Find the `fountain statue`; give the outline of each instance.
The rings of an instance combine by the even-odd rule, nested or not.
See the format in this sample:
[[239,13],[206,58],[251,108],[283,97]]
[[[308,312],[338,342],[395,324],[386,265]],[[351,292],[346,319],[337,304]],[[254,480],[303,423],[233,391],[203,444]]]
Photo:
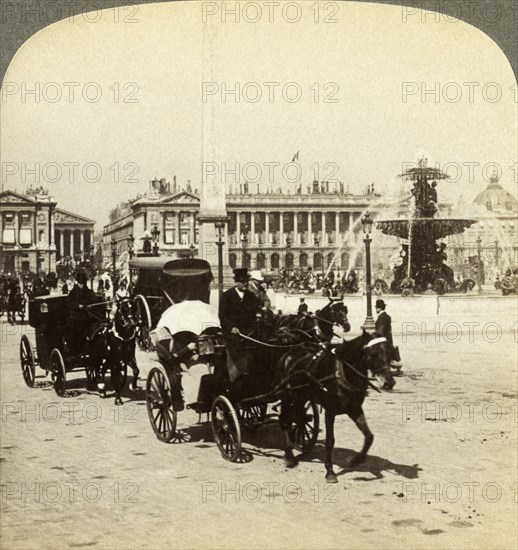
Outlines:
[[380,220],[375,224],[384,234],[396,236],[407,241],[402,246],[400,252],[402,263],[394,268],[394,280],[390,288],[395,292],[402,292],[407,295],[417,292],[423,292],[431,286],[438,293],[443,293],[454,287],[454,274],[452,269],[444,263],[447,258],[445,242],[438,245],[437,241],[451,235],[461,233],[477,221],[472,219],[450,218],[435,218],[438,208],[437,181],[450,179],[447,174],[436,168],[427,166],[427,158],[420,158],[417,166],[409,169],[399,176],[405,180],[413,182],[410,204],[410,216],[406,219]]

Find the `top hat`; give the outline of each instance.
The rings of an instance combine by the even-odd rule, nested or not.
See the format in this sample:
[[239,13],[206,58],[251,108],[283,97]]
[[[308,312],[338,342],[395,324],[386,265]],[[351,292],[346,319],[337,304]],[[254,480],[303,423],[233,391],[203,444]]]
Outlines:
[[386,305],[384,301],[381,299],[377,299],[375,305],[376,308],[385,309]]
[[233,270],[234,276],[234,280],[237,282],[241,282],[245,283],[248,282],[248,270],[245,266],[245,268],[237,268]]
[[85,273],[81,272],[80,272],[76,274],[75,279],[77,283],[85,285],[87,282],[87,277]]

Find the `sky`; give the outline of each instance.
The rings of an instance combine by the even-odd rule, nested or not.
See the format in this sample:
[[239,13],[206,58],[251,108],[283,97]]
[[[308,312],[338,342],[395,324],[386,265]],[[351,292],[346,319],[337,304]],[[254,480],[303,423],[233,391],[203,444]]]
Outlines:
[[[145,191],[154,176],[201,188],[206,170],[216,170],[215,180],[228,188],[258,177],[260,186],[293,191],[298,182],[297,169],[305,186],[318,173],[319,179],[334,177],[359,194],[373,181],[379,191],[391,193],[399,191],[398,175],[421,154],[448,171],[454,181],[441,184],[439,198],[473,197],[485,187],[495,164],[505,188],[517,195],[517,88],[510,65],[498,46],[482,32],[464,22],[404,15],[401,7],[350,3],[337,5],[336,13],[312,11],[313,2],[298,2],[300,13],[277,11],[270,22],[266,4],[257,2],[262,11],[258,22],[250,22],[259,14],[241,10],[239,23],[216,3],[142,4],[137,12],[106,10],[61,21],[40,31],[24,44],[14,58],[3,81],[0,126],[3,189],[23,191],[30,185],[44,185],[61,207],[96,220],[98,231],[107,221],[110,208]],[[223,183],[224,168],[233,169],[239,162],[238,177],[228,173]],[[203,6],[219,10],[214,15],[202,13]],[[289,165],[297,151],[299,168]],[[239,88],[238,97],[221,91]]]

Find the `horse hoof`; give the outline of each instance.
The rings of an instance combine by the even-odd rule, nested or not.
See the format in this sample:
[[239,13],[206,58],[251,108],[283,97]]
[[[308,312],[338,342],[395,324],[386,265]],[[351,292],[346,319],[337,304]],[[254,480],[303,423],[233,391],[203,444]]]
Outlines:
[[286,458],[285,463],[286,467],[291,469],[297,467],[298,465],[298,461],[296,458],[292,457],[290,458]]
[[327,483],[338,483],[338,479],[335,473],[328,473],[325,478]]

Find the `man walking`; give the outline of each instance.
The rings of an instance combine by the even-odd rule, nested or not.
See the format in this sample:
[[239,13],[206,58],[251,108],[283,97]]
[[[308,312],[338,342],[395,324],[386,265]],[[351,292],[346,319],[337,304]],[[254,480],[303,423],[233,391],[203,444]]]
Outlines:
[[387,341],[387,352],[391,367],[395,368],[399,372],[402,367],[399,355],[399,349],[393,345],[393,341],[391,323],[391,318],[385,310],[386,306],[385,302],[381,299],[376,299],[375,308],[378,315],[375,324],[375,332],[381,337],[385,337]]

